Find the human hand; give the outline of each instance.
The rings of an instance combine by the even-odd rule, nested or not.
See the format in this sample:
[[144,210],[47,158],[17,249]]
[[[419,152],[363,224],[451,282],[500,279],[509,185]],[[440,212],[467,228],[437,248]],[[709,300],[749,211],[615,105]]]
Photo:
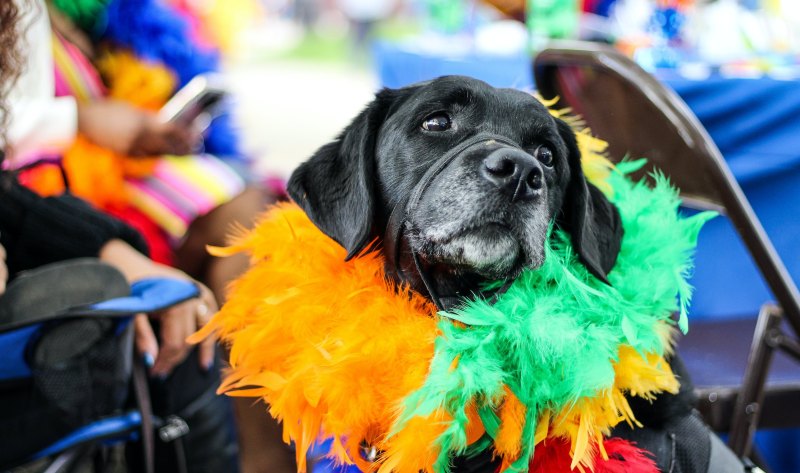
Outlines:
[[160,121],[156,114],[136,108],[122,101],[110,100],[97,100],[78,104],[78,129],[92,142],[120,154],[131,156],[149,156],[165,154],[189,154],[199,141],[200,135],[189,127],[169,122],[165,123]]
[[[150,316],[143,314],[137,315],[134,322],[135,332],[135,343],[139,354],[152,364],[150,371],[151,375],[159,377],[167,376],[173,369],[185,359],[192,347],[185,339],[205,325],[217,309],[215,300],[209,289],[200,284],[201,292],[200,297],[192,299]],[[198,345],[198,362],[202,368],[208,370],[213,365],[215,344],[213,340],[209,338]],[[157,319],[160,323],[160,336],[157,337],[150,322],[151,318]]]
[[8,279],[8,270],[6,262],[6,251],[3,245],[0,245],[0,295],[4,294],[6,287]]
[[186,155],[191,153],[196,147],[200,140],[200,135],[189,127],[171,122],[160,122],[155,115],[149,115],[145,121],[143,128],[134,140],[127,154],[131,156],[150,156],[167,154],[176,155]]
[[[147,360],[152,361],[151,374],[155,376],[166,376],[176,366],[184,360],[192,347],[186,340],[188,336],[200,329],[218,309],[214,294],[204,285],[194,280],[180,270],[154,262],[143,255],[121,240],[111,240],[104,245],[99,254],[101,260],[119,269],[130,283],[148,277],[163,277],[190,281],[196,284],[200,290],[199,296],[160,312],[149,316],[143,314],[137,315],[134,322],[136,349]],[[214,359],[214,342],[209,338],[198,347],[198,361],[203,369],[210,369]],[[160,322],[160,337],[157,337],[150,322],[150,317]]]

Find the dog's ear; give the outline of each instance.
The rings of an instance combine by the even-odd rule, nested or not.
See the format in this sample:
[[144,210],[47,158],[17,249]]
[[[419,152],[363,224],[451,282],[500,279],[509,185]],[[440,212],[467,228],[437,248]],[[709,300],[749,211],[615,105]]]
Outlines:
[[375,98],[344,130],[334,141],[323,146],[308,160],[299,166],[290,177],[287,187],[288,194],[306,213],[318,228],[345,248],[348,260],[360,252],[372,238],[375,213],[375,149],[378,132],[398,94],[398,90],[382,89]]
[[581,167],[581,158],[574,132],[568,124],[556,118],[559,133],[567,146],[570,174],[558,224],[570,233],[573,246],[581,261],[593,275],[608,284],[607,273],[614,267],[621,245],[623,230],[618,210],[595,186],[587,182]]

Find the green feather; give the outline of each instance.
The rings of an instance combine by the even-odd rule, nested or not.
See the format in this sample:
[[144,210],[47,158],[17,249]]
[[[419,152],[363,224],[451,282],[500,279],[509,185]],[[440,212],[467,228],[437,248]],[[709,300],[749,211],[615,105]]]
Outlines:
[[[522,456],[511,466],[514,471],[525,471],[532,455],[536,421],[543,408],[558,412],[582,398],[595,396],[614,384],[614,366],[620,345],[628,344],[641,353],[663,353],[666,348],[655,329],[660,322],[672,323],[671,314],[678,312],[680,330],[686,331],[686,317],[692,289],[686,280],[692,270],[692,257],[700,227],[716,214],[708,212],[685,218],[678,215],[679,197],[664,176],[654,175],[654,188],[629,180],[625,175],[641,167],[642,162],[624,162],[607,179],[614,193],[609,197],[619,209],[625,233],[616,265],[609,275],[610,286],[594,278],[578,260],[571,246],[569,235],[559,230],[551,231],[545,250],[545,260],[540,269],[525,271],[494,305],[480,299],[467,301],[462,308],[438,314],[441,334],[437,339],[429,373],[422,387],[407,397],[392,432],[401,430],[410,419],[443,409],[453,417],[438,442],[442,452],[434,468],[441,472],[448,470],[452,455],[475,451],[466,442],[467,419],[464,413],[470,402],[475,402],[488,433],[493,436],[499,426],[493,403],[502,398],[504,385],[508,386],[527,408],[522,444]],[[458,321],[468,325],[464,327],[452,322]]]

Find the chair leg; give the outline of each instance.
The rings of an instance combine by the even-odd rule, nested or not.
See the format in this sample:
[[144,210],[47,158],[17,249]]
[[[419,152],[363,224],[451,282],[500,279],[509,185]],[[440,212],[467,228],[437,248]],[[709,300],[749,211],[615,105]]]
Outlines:
[[154,451],[154,438],[153,413],[147,381],[147,374],[141,357],[135,355],[133,364],[132,383],[136,402],[141,414],[141,433],[144,468],[144,473],[153,473],[155,468]]
[[79,466],[80,462],[85,459],[90,452],[90,448],[87,446],[80,446],[65,451],[57,455],[43,472],[44,473],[68,473],[73,472],[75,468]]
[[735,454],[741,457],[748,455],[757,425],[764,394],[764,387],[774,351],[777,345],[776,334],[780,333],[780,324],[783,313],[780,307],[770,304],[765,304],[761,309],[756,326],[741,390],[737,398],[732,418],[730,435],[728,444]]

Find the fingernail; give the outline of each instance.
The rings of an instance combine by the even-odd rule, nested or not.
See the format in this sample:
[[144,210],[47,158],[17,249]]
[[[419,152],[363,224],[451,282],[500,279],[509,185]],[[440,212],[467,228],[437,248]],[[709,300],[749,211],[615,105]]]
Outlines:
[[153,367],[154,363],[154,358],[152,354],[147,352],[146,351],[143,355],[143,361],[146,367],[151,368]]
[[212,371],[210,370],[214,367],[215,361],[213,357],[211,360],[206,363],[205,370],[208,371]]

